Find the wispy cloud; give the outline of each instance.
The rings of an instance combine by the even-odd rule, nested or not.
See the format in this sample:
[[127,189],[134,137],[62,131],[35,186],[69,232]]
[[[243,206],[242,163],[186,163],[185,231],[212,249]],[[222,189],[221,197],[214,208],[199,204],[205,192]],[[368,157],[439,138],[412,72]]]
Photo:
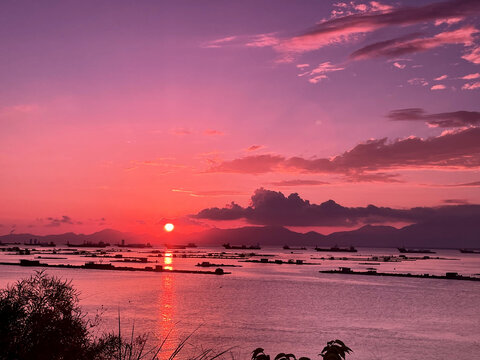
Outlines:
[[472,80],[480,78],[480,73],[473,73],[471,74],[466,75],[462,77],[461,78],[461,79],[468,80]]
[[289,187],[306,186],[310,186],[327,185],[331,183],[323,181],[315,180],[299,179],[295,179],[293,180],[284,180],[275,182],[271,182],[270,185],[280,187]]
[[420,108],[408,108],[406,109],[392,110],[387,116],[390,120],[399,121],[425,121],[429,126],[436,127],[441,127],[445,128],[456,127],[475,126],[480,125],[480,112],[468,111],[461,111],[427,114],[425,110]]
[[160,173],[165,174],[172,173],[173,171],[181,169],[186,167],[184,165],[176,164],[174,158],[159,158],[151,160],[134,160],[130,161],[129,166],[124,171],[131,171],[143,168],[153,168]]
[[480,89],[480,82],[476,82],[472,83],[464,84],[462,87],[463,90],[473,90]]
[[474,181],[476,182],[462,183],[454,184],[444,185],[442,186],[451,187],[480,187],[480,181]]
[[276,33],[270,33],[266,34],[261,34],[255,35],[246,41],[245,45],[249,47],[273,47],[278,45],[280,41],[278,37],[277,38]]
[[406,82],[410,85],[416,85],[427,86],[429,85],[428,80],[427,82],[425,78],[414,78],[410,79]]
[[223,196],[242,195],[246,195],[246,193],[241,191],[233,190],[192,190],[173,188],[175,189],[171,189],[172,192],[182,193],[195,197],[216,197]]
[[306,68],[310,66],[309,64],[297,64],[296,67],[300,69],[302,69]]
[[406,65],[407,64],[402,64],[398,62],[394,62],[393,65],[395,67],[399,69],[405,69]]
[[436,84],[438,85],[433,85],[430,89],[434,91],[439,90],[445,90],[446,88],[446,86],[442,84]]
[[474,26],[466,26],[456,30],[442,32],[431,37],[421,37],[420,33],[411,34],[390,40],[375,43],[367,46],[356,51],[349,56],[353,59],[357,60],[381,57],[393,57],[425,51],[449,44],[461,44],[468,46],[472,44],[474,39],[473,35],[479,32]]
[[211,136],[220,136],[224,135],[224,132],[217,130],[211,129],[209,129],[204,131],[204,135]]
[[264,146],[262,145],[253,145],[249,147],[245,150],[249,152],[258,150],[264,148]]
[[176,128],[171,130],[171,134],[180,136],[191,135],[192,133],[193,132],[189,129],[181,128]]
[[238,38],[237,36],[227,36],[218,39],[207,42],[203,44],[202,43],[202,47],[207,48],[219,48],[226,44],[230,43]]
[[399,174],[393,173],[375,172],[377,173],[365,173],[359,172],[361,173],[355,173],[347,175],[345,178],[348,182],[353,182],[357,183],[361,182],[376,183],[401,183],[405,182],[399,179]]
[[325,62],[320,64],[315,68],[305,72],[298,75],[301,76],[305,76],[309,77],[309,82],[315,84],[319,82],[324,79],[328,78],[327,74],[333,72],[341,71],[345,69],[344,67],[332,64],[329,62]]
[[433,79],[436,81],[441,81],[447,79],[448,77],[447,75],[443,75],[441,76],[440,76],[436,78]]
[[49,222],[44,226],[51,227],[58,227],[65,224],[69,224],[70,225],[75,224],[71,217],[64,215],[63,216],[59,218],[49,217],[45,219]]
[[476,64],[480,64],[480,46],[476,46],[472,48],[472,49],[462,56],[463,59],[472,63]]
[[33,104],[20,104],[9,106],[7,106],[0,108],[0,118],[7,118],[12,117],[16,118],[19,117],[23,117],[38,113],[42,111],[42,107],[40,105],[32,103]]
[[466,199],[445,199],[441,201],[446,204],[457,204],[466,205],[471,203]]

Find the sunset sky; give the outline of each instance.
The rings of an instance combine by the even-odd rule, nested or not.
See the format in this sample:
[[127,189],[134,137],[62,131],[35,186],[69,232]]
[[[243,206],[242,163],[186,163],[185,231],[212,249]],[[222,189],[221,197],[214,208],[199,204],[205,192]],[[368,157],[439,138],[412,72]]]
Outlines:
[[[0,203],[0,234],[28,232],[39,234],[95,231],[105,228],[153,234],[161,232],[166,221],[174,223],[176,232],[196,231],[211,226],[236,226],[249,223],[270,224],[241,215],[223,220],[208,213],[208,207],[247,208],[253,195],[294,194],[317,205],[331,199],[345,207],[365,207],[370,204],[397,209],[480,204],[480,0],[424,1],[290,1],[108,0],[49,1],[5,0],[0,2]],[[300,228],[345,226],[344,222],[315,222],[296,224]]]

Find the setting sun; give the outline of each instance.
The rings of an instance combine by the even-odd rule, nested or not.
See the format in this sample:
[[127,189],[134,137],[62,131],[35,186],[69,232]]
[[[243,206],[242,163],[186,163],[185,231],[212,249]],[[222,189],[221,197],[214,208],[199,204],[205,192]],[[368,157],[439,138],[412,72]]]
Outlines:
[[175,226],[171,223],[168,223],[164,225],[164,227],[165,231],[169,232],[173,231],[174,227]]

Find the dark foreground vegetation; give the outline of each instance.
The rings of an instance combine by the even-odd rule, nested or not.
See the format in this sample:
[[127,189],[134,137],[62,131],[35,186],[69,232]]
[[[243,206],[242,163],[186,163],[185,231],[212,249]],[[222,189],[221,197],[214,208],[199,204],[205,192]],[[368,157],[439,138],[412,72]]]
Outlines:
[[[139,360],[143,359],[155,360],[161,352],[166,339],[161,344],[147,349],[147,335],[133,336],[133,329],[128,339],[121,336],[119,323],[119,334],[107,333],[98,337],[93,334],[93,330],[99,323],[99,315],[90,321],[79,305],[79,293],[68,281],[48,275],[43,272],[37,272],[29,278],[21,280],[5,289],[0,289],[0,360]],[[329,341],[320,354],[324,360],[343,360],[351,350],[340,340]],[[190,360],[212,360],[220,358],[229,353],[231,349],[217,353],[210,348],[194,356],[184,357]],[[180,353],[190,336],[180,342],[174,351],[167,355],[170,360],[181,357]],[[252,352],[252,360],[270,360],[270,356],[264,353],[264,349],[258,348]],[[294,354],[280,353],[273,359],[278,360],[296,360]],[[297,360],[310,360],[302,357]]]

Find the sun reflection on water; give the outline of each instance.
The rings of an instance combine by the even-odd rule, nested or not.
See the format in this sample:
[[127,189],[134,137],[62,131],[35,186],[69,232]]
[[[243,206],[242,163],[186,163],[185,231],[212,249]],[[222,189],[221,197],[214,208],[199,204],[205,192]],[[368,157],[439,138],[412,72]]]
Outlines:
[[172,264],[173,258],[173,257],[172,253],[168,252],[166,252],[164,256],[164,269],[167,270],[173,270]]
[[[175,275],[164,273],[161,276],[161,290],[159,302],[158,334],[161,342],[162,342],[166,339],[164,346],[158,358],[161,359],[168,359],[177,344],[176,341],[177,336],[175,334],[176,330],[174,320],[176,309],[175,280]],[[171,264],[171,257],[170,262]]]

